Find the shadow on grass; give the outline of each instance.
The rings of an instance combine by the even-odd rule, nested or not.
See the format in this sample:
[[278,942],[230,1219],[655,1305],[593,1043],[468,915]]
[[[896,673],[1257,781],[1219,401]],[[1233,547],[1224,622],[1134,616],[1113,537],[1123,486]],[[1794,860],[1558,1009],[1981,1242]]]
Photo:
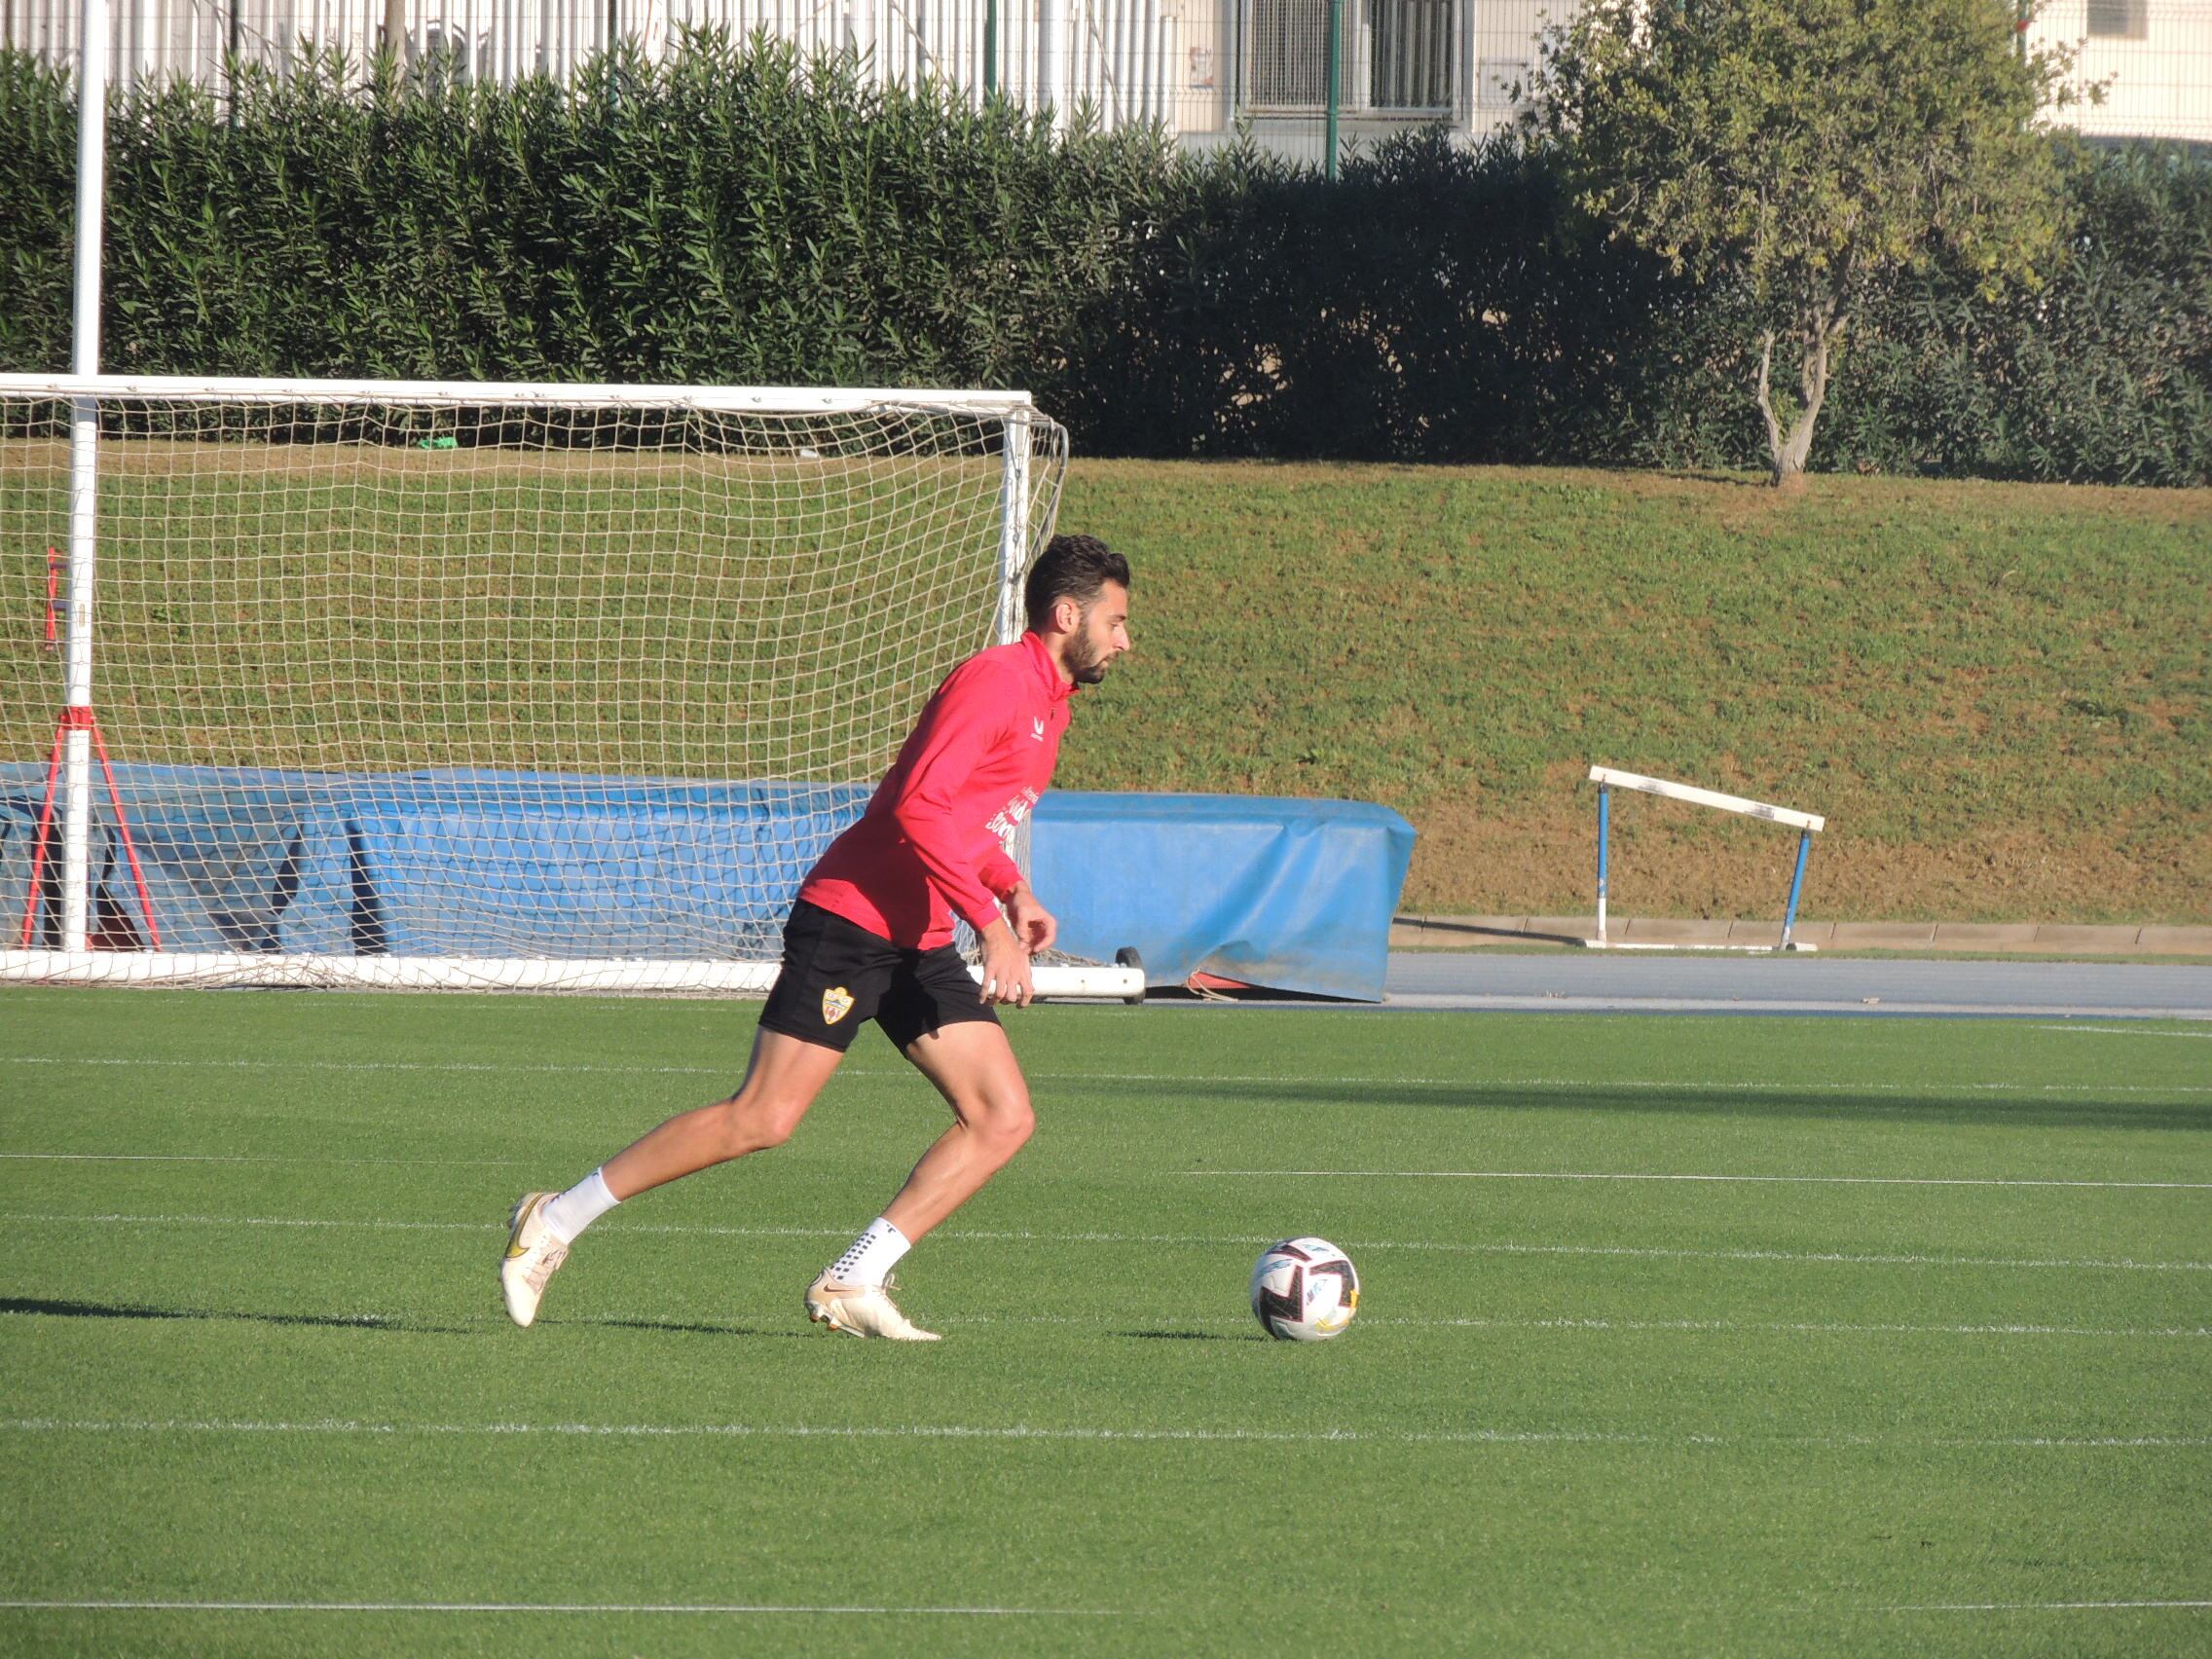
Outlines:
[[583,1317],[539,1321],[544,1324],[616,1328],[656,1332],[751,1338],[773,1338],[802,1340],[819,1340],[823,1334],[807,1329],[769,1329],[697,1321],[626,1317]]
[[1204,1342],[1266,1342],[1269,1338],[1257,1333],[1233,1335],[1212,1332],[1163,1330],[1128,1330],[1112,1333],[1119,1337],[1140,1340]]
[[251,1322],[269,1325],[411,1333],[466,1334],[468,1327],[420,1322],[393,1316],[259,1312],[240,1310],[174,1309],[63,1299],[0,1297],[0,1314],[97,1319]]
[[[0,1314],[93,1319],[178,1321],[233,1321],[282,1326],[424,1334],[473,1335],[487,1329],[503,1329],[507,1322],[500,1316],[470,1324],[445,1324],[381,1314],[345,1315],[161,1308],[56,1298],[0,1297]],[[812,1338],[819,1335],[809,1330],[772,1330],[714,1323],[622,1317],[581,1317],[538,1321],[547,1326],[620,1328],[646,1331],[750,1338]]]
[[[1985,1093],[1936,1086],[1915,1094],[1790,1089],[1788,1086],[1716,1090],[1690,1084],[1609,1092],[1601,1083],[1584,1088],[1533,1088],[1517,1085],[1395,1084],[1365,1080],[1351,1086],[1283,1080],[1261,1083],[1198,1079],[1130,1081],[1124,1088],[1151,1097],[1204,1103],[1225,1102],[1347,1104],[1521,1112],[1888,1122],[2029,1128],[2113,1128],[2212,1132],[2212,1098],[2198,1101]],[[1101,1075],[1089,1088],[1113,1087],[1116,1080]]]

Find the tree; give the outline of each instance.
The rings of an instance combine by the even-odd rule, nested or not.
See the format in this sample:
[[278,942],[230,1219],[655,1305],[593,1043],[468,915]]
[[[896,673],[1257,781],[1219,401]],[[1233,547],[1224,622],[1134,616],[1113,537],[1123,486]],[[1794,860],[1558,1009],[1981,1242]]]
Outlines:
[[[2026,17],[2008,0],[1591,0],[1572,21],[1549,30],[1523,130],[1566,168],[1575,202],[1621,238],[1698,280],[1740,283],[1756,320],[1756,387],[1776,486],[1801,487],[1813,433],[1848,327],[1871,291],[1902,270],[1940,261],[1972,275],[1990,297],[2013,282],[2035,287],[2062,246],[2062,210],[2055,144],[2037,117],[2067,98],[2065,55],[2020,51]],[[1794,397],[1774,386],[1776,348],[1797,358]]]

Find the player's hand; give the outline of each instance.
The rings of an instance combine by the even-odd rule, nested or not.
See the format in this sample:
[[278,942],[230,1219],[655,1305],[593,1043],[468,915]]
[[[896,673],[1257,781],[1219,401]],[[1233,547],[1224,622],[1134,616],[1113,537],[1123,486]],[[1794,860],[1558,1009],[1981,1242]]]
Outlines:
[[1005,907],[1008,920],[1016,939],[1032,957],[1050,948],[1056,938],[1057,921],[1041,903],[1026,883],[1020,883],[1007,900]]
[[1002,920],[994,923],[982,933],[982,976],[978,999],[985,1004],[1028,1005],[1034,993],[1029,955],[1016,939],[1010,926]]

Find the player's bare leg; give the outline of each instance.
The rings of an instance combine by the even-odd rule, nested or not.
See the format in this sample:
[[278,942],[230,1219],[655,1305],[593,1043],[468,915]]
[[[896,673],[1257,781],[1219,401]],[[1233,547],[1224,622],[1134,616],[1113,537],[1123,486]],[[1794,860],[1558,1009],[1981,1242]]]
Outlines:
[[723,1100],[669,1119],[637,1140],[603,1166],[603,1176],[617,1201],[715,1164],[781,1145],[789,1139],[844,1056],[837,1051],[779,1032],[761,1030],[756,1035],[748,1074],[736,1092]]
[[1027,1088],[1003,1028],[994,1023],[961,1022],[915,1040],[904,1051],[951,1105],[956,1121],[924,1155],[880,1219],[810,1288],[806,1299],[810,1317],[836,1330],[913,1341],[936,1340],[906,1319],[888,1297],[886,1268],[981,1188],[1025,1144],[1035,1124]]
[[906,1055],[941,1092],[957,1121],[924,1154],[884,1214],[910,1242],[916,1242],[966,1201],[1019,1151],[1034,1130],[1034,1116],[1027,1086],[1004,1029],[995,1023],[967,1022],[949,1025],[907,1046]]
[[532,1323],[547,1283],[582,1229],[617,1202],[698,1170],[778,1145],[788,1140],[843,1057],[840,1051],[765,1029],[757,1033],[746,1078],[736,1092],[722,1101],[664,1121],[569,1192],[525,1194],[510,1218],[510,1238],[501,1263],[502,1293],[511,1318],[524,1327]]

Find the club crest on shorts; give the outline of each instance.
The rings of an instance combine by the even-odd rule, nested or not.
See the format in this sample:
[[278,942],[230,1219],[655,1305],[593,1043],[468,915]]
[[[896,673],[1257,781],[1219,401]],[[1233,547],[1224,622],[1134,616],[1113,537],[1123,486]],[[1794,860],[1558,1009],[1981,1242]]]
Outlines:
[[854,998],[844,986],[833,986],[825,990],[822,997],[822,1014],[826,1023],[831,1025],[838,1023],[851,1010],[854,1005]]

